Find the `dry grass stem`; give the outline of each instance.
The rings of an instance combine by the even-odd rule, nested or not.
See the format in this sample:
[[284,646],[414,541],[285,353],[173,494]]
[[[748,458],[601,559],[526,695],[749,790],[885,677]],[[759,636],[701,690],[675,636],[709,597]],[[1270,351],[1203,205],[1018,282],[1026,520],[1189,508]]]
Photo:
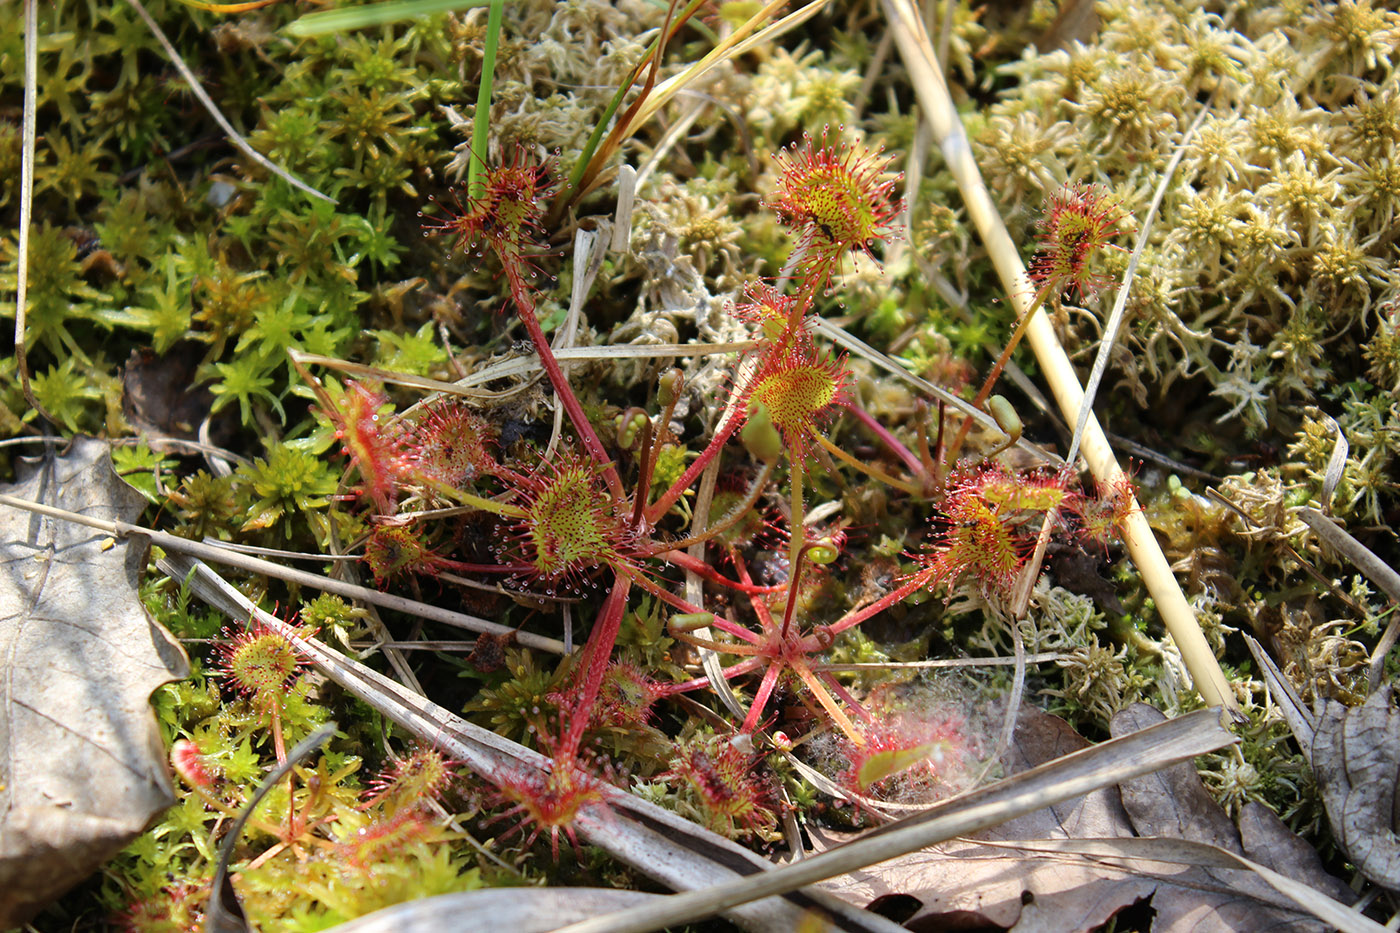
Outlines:
[[[922,24],[908,0],[882,0],[919,100],[932,125],[948,165],[958,183],[966,205],[1018,314],[1024,314],[1034,291],[1019,252],[983,183]],[[1238,703],[1140,507],[1132,509],[1122,534],[1128,551],[1202,697],[1208,705],[1220,705],[1238,714]],[[1076,419],[1084,402],[1084,392],[1044,310],[1036,310],[1028,322],[1025,334],[1065,418]],[[1109,489],[1126,478],[1097,420],[1089,415],[1083,439],[1083,455],[1097,481]]]

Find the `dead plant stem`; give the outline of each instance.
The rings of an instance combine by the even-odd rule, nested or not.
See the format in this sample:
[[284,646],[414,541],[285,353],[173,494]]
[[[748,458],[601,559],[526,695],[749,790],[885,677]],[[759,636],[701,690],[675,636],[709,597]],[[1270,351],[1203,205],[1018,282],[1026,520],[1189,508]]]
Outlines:
[[[985,186],[928,39],[909,0],[881,0],[923,110],[930,121],[945,158],[1012,303],[1023,314],[1032,291],[1023,261]],[[1199,693],[1208,705],[1222,705],[1238,716],[1239,708],[1231,689],[1140,507],[1135,503],[1122,531],[1126,547],[1168,630],[1176,644]],[[1075,372],[1042,308],[1035,310],[1026,322],[1026,339],[1035,354],[1065,419],[1077,419],[1085,397]],[[1089,414],[1082,442],[1084,457],[1097,481],[1107,489],[1123,483],[1125,477],[1096,418]]]
[[148,539],[153,545],[208,561],[298,584],[351,599],[356,599],[388,609],[422,617],[467,630],[496,635],[511,635],[522,645],[558,654],[565,651],[561,642],[475,617],[322,576],[291,568],[219,547],[183,538],[176,535],[120,521],[108,521],[0,493],[0,504],[98,529],[116,537],[139,535]]

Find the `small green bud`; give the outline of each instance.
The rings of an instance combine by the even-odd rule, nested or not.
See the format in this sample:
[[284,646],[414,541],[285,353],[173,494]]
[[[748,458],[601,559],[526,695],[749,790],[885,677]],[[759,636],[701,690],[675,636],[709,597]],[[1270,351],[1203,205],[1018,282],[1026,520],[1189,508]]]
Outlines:
[[823,541],[811,544],[807,547],[806,552],[807,559],[812,563],[818,565],[827,565],[835,561],[840,553],[840,549],[830,542]]
[[1010,402],[1000,395],[993,395],[987,402],[987,409],[998,426],[1005,433],[1005,440],[987,454],[989,458],[998,454],[1014,445],[1021,439],[1023,428],[1023,423]]
[[684,386],[684,378],[680,369],[673,368],[660,376],[658,388],[658,400],[664,406],[669,406],[675,404],[679,398]]
[[1023,423],[1011,403],[1004,397],[1000,395],[993,395],[987,402],[987,408],[998,426],[1004,433],[1015,440],[1021,437],[1023,429]]
[[671,632],[685,634],[704,628],[712,624],[714,620],[714,614],[706,612],[677,614],[671,617],[668,624],[668,628]]
[[778,460],[783,450],[782,437],[773,425],[768,407],[758,400],[750,403],[747,421],[740,432],[741,439],[750,454],[765,463],[773,463]]
[[617,442],[622,449],[630,449],[635,445],[641,433],[649,424],[649,418],[641,409],[632,408],[617,417]]

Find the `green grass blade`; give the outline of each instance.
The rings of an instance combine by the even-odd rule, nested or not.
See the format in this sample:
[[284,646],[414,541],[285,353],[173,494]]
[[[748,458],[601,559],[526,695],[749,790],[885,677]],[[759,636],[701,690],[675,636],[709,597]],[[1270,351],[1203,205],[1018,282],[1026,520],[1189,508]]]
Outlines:
[[482,68],[473,129],[472,146],[469,156],[467,187],[470,198],[475,201],[484,196],[484,183],[483,178],[489,135],[490,109],[494,70],[503,14],[504,0],[489,0],[488,20],[484,46]]
[[487,5],[488,0],[392,0],[383,2],[307,14],[290,23],[285,29],[288,34],[300,38],[324,35],[441,13]]

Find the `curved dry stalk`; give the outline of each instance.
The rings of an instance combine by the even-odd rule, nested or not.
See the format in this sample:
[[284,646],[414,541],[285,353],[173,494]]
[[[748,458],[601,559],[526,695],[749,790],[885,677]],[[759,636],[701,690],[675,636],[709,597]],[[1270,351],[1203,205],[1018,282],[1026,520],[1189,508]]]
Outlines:
[[333,721],[324,724],[295,746],[271,773],[267,774],[233,821],[220,845],[215,863],[215,870],[209,887],[210,893],[206,906],[204,929],[217,930],[247,927],[241,916],[236,917],[224,904],[222,894],[228,877],[233,851],[241,837],[243,830],[260,802],[304,759],[318,749],[337,733],[337,724]]
[[701,59],[657,86],[640,109],[636,117],[638,124],[648,119],[680,91],[723,62],[739,56],[759,45],[777,38],[806,21],[826,6],[829,0],[814,0],[775,22],[755,32],[758,25],[782,7],[785,3],[774,0],[761,9]]
[[[824,664],[820,666],[820,670],[834,672],[872,670],[902,670],[960,668],[988,666],[1014,666],[1018,660],[1013,657],[988,657],[938,659],[910,662],[869,662]],[[1025,654],[1024,660],[1026,664],[1050,663],[1069,659],[1072,656],[1059,652],[1040,652],[1032,654]]]
[[[570,300],[564,322],[555,332],[550,348],[557,359],[562,351],[575,348],[583,305],[601,267],[605,251],[594,249],[598,235],[592,231],[580,228],[575,231]],[[543,460],[551,460],[563,435],[565,409],[562,404],[555,404],[552,431],[543,456]],[[561,362],[560,367],[567,379],[571,368]]]
[[[1025,314],[1033,289],[1021,258],[983,182],[927,36],[909,0],[881,0],[919,100],[938,138],[946,161],[1018,316]],[[1208,705],[1222,705],[1238,716],[1238,703],[1140,507],[1132,509],[1123,532],[1126,547],[1182,656],[1198,691]],[[1025,334],[1065,419],[1077,419],[1085,394],[1045,312],[1038,309],[1030,318]],[[1123,483],[1126,478],[1096,418],[1088,416],[1082,443],[1084,457],[1097,481],[1108,488]]]
[[[635,173],[631,182],[634,192],[643,186],[670,151],[699,118],[707,105],[711,102],[710,98],[702,97],[669,128],[641,166]],[[623,186],[621,175],[619,173],[619,187]]]
[[1211,109],[1211,101],[1207,101],[1176,145],[1175,151],[1162,173],[1132,251],[1107,322],[1104,327],[1097,353],[1084,389],[1084,395],[1075,424],[1074,432],[1066,459],[1070,462],[1075,461],[1099,386],[1124,319],[1129,289],[1149,237],[1156,214],[1169,186],[1171,179],[1184,156],[1186,146]]
[[[306,353],[289,347],[288,355],[296,363],[318,365],[381,382],[476,399],[495,400],[512,394],[511,390],[492,392],[474,387],[500,379],[542,372],[538,355],[532,353],[485,367],[456,382],[451,382],[386,370],[338,358]],[[559,362],[604,359],[641,359],[680,358],[746,351],[756,346],[754,341],[738,341],[726,343],[700,344],[611,345],[562,348],[554,354]]]
[[596,149],[573,189],[559,205],[574,204],[598,187],[603,176],[603,167],[627,139],[673,98],[716,66],[745,52],[756,45],[777,37],[805,21],[827,4],[830,0],[815,0],[780,20],[761,29],[757,28],[786,4],[787,0],[771,0],[704,56],[667,80],[653,86],[657,64],[656,59],[643,60],[651,69],[642,91],[642,96],[620,115],[608,137]]
[[[718,653],[708,648],[698,648],[706,675],[715,694],[730,713],[741,721],[746,717],[747,711],[725,678]],[[708,518],[719,472],[720,458],[716,457],[707,467],[703,474],[692,513],[693,517],[690,531],[692,538],[704,534],[708,524]],[[692,570],[685,570],[686,599],[694,605],[704,606],[704,582],[699,575]],[[698,540],[687,549],[694,558],[703,559],[706,543]],[[707,638],[712,634],[706,627],[695,631],[702,637]]]
[[[1304,507],[1297,511],[1298,517],[1320,538],[1341,555],[1352,562],[1359,570],[1393,600],[1400,601],[1400,574],[1327,515],[1315,509]],[[1391,620],[1373,651],[1368,668],[1368,687],[1373,693],[1383,681],[1384,663],[1390,649],[1400,638],[1400,614],[1396,614]]]
[[1006,697],[1006,708],[1003,718],[1002,729],[993,752],[973,783],[974,786],[980,785],[986,778],[994,764],[999,761],[1010,747],[1014,738],[1024,693],[1027,663],[1024,641],[1020,627],[1021,621],[1020,617],[1012,616],[1008,621],[1013,640],[1014,660],[1014,672],[1012,688]]

